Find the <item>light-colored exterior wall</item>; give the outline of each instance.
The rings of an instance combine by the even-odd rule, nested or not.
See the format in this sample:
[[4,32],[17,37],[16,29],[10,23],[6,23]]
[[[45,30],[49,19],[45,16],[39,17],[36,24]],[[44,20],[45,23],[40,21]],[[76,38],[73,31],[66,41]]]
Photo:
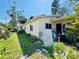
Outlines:
[[[39,31],[39,21],[35,20],[34,22],[29,22],[31,23],[26,24],[26,31],[25,29],[26,33],[39,37],[38,33]],[[34,26],[33,27],[33,31],[30,31],[30,25]]]
[[[45,24],[47,23],[52,24],[52,25],[52,29],[55,28],[55,24],[53,24],[52,23],[51,20],[55,20],[57,18],[51,17],[37,17],[37,18],[29,20],[26,24],[25,27],[26,27],[25,31],[28,33],[36,36],[39,37],[39,32],[46,30],[49,30],[45,28]],[[33,31],[30,31],[30,25],[34,26],[33,27]]]
[[[53,21],[57,19],[56,17],[38,17],[34,18],[28,21],[25,26],[26,26],[26,31],[25,29],[26,33],[28,33],[37,37],[43,40],[45,46],[49,46],[52,45],[53,41],[52,33],[53,32],[51,31],[56,29],[56,24],[54,24],[53,25],[51,21],[53,20]],[[45,25],[46,23],[50,24],[52,24],[52,27],[52,29],[48,29],[44,28],[47,27]],[[33,31],[30,31],[30,25],[34,26],[33,27]]]

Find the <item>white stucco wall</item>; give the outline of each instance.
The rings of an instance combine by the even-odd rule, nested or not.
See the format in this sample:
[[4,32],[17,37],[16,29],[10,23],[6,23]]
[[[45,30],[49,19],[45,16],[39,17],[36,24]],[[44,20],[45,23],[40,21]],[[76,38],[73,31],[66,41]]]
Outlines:
[[[26,24],[26,31],[25,29],[26,32],[38,37],[39,38],[42,40],[43,40],[45,46],[49,46],[53,44],[53,43],[52,30],[54,27],[55,29],[55,25],[51,23],[51,20],[54,20],[51,18],[45,18],[41,17],[43,18],[38,18],[35,20]],[[46,29],[45,26],[46,28],[45,24],[47,23],[52,24],[52,29],[50,29]],[[33,27],[33,31],[30,31],[30,25],[34,26]]]
[[[53,43],[52,30],[53,29],[46,29],[46,23],[51,24],[52,24],[50,20],[53,20],[50,18],[41,18],[39,24],[39,33],[43,33],[42,34],[42,36],[40,37],[43,41],[45,46],[51,46]],[[53,26],[52,25],[52,27],[53,27]],[[41,34],[39,34],[39,35],[40,35]]]
[[[26,25],[26,31],[25,29],[26,33],[28,33],[35,36],[39,37],[38,32],[39,28],[38,30],[39,24],[38,23],[40,22],[37,21],[33,21],[35,22],[31,22],[27,24]],[[33,31],[30,31],[30,25],[33,26]]]

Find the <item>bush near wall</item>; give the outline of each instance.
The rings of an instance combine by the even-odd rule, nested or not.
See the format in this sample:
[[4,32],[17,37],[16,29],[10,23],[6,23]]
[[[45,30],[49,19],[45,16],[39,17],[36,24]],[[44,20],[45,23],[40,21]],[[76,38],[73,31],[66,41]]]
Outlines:
[[[54,56],[55,58],[56,59],[61,59],[65,58],[70,59],[79,59],[79,50],[76,49],[78,48],[71,46],[67,46],[64,44],[60,42],[55,42],[54,46],[55,50],[55,53],[58,53]],[[63,52],[63,56],[62,54]]]

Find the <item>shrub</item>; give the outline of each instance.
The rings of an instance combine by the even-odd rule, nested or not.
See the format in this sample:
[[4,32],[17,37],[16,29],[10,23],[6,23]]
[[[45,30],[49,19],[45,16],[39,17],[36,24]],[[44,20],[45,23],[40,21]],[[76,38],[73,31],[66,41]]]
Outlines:
[[50,57],[54,58],[54,50],[53,46],[48,46],[50,47],[45,47],[46,51],[47,50]]
[[43,43],[43,41],[37,37],[30,34],[29,34],[33,40],[34,42],[39,41]]
[[25,30],[19,30],[18,33],[19,34],[25,33]]
[[[67,46],[60,42],[55,42],[54,45],[54,47],[56,55],[54,55],[55,59],[61,59],[65,58],[70,59],[79,59],[79,52],[78,54],[79,50],[78,52],[75,47]],[[64,55],[62,55],[62,52],[64,52]]]
[[18,21],[22,24],[24,24],[28,21],[26,20],[20,20]]
[[[68,59],[79,59],[79,55],[76,50],[72,49],[74,48],[67,47],[67,53],[68,51],[67,58]],[[77,54],[78,54],[78,55],[77,56]]]
[[12,31],[13,32],[17,32],[19,30],[17,28],[13,28]]
[[55,42],[54,44],[54,48],[57,53],[60,53],[65,50],[65,45],[63,43],[59,42]]
[[34,50],[39,49],[41,50],[43,47],[43,42],[39,41],[35,41],[37,42],[34,42],[33,47]]

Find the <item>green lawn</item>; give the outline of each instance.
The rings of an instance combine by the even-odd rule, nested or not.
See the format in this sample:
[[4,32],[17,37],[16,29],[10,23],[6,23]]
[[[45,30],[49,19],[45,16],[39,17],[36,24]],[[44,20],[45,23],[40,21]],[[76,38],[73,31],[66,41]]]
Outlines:
[[29,54],[29,55],[35,51],[33,50],[37,47],[35,45],[34,47],[34,42],[38,41],[37,40],[33,40],[33,38],[27,34],[25,33],[20,34],[14,33],[12,33],[9,38],[5,39],[0,39],[0,59],[19,59],[20,56],[24,54],[25,56],[25,54]]
[[11,36],[5,40],[4,39],[0,39],[0,59],[18,59],[22,53],[22,50],[20,46],[18,38],[16,33],[12,33],[14,34],[11,34]]

